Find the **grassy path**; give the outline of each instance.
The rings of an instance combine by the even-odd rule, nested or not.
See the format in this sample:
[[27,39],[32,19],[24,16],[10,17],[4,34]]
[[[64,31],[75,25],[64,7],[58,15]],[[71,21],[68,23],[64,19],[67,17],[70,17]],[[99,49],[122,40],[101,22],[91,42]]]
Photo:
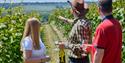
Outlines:
[[63,41],[67,40],[66,39],[61,31],[60,31],[56,28],[57,27],[51,24],[51,26],[58,36],[59,38],[59,40]]
[[46,24],[47,25],[43,25],[44,30],[43,28],[44,35],[43,40],[44,38],[44,42],[47,48],[47,54],[51,57],[51,61],[48,63],[58,63],[59,59],[58,61],[59,58],[58,55],[59,57],[58,53],[59,52],[54,50],[56,47],[54,43],[55,41],[59,40],[58,36],[53,30],[50,25]]
[[[43,33],[43,37],[42,38],[44,42],[44,43],[46,45],[47,48],[47,53],[48,55],[51,56],[51,61],[49,63],[59,63],[59,51],[56,51],[54,50],[56,48],[55,41],[57,41],[60,40],[63,41],[66,40],[66,38],[64,38],[64,36],[63,36],[62,32],[59,31],[54,25],[46,24],[41,27],[41,30],[44,30],[42,32]],[[67,55],[67,54],[66,54]],[[67,57],[67,56],[66,56]],[[66,61],[67,61],[67,60]]]

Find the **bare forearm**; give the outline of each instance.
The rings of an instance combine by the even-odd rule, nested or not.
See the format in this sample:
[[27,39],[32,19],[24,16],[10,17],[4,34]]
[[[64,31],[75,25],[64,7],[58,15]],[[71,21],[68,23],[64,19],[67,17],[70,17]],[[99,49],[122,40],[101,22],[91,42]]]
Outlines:
[[73,20],[65,18],[64,21],[65,21],[71,24],[73,23]]
[[28,63],[40,63],[45,62],[45,58],[40,57],[38,58],[29,58],[25,59],[25,62]]
[[98,54],[95,54],[95,56],[94,63],[101,63],[102,59],[100,58]]
[[74,21],[70,19],[67,19],[68,22],[72,24]]
[[35,57],[32,57],[32,50],[25,50],[23,53],[24,63],[41,63],[46,62],[50,60],[50,57],[48,56]]
[[103,56],[104,54],[104,50],[102,50],[98,49],[95,53],[94,58],[94,63],[102,63]]
[[66,17],[59,16],[58,18],[64,21],[65,22],[69,23],[73,23],[73,20],[65,18]]
[[28,58],[24,60],[26,63],[41,63],[41,58]]

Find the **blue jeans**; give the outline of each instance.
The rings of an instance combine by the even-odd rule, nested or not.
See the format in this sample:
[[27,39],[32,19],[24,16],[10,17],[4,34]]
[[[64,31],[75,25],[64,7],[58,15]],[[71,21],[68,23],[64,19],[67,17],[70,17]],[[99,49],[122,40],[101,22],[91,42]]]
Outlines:
[[75,58],[69,57],[69,63],[91,63],[89,62],[89,58],[90,57],[86,56],[83,58]]

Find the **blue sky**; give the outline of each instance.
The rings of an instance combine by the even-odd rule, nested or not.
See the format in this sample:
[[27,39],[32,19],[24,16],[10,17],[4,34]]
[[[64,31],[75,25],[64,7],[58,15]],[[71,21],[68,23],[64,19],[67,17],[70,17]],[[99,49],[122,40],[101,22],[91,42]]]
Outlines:
[[[68,0],[11,0],[13,2],[15,3],[23,1],[24,2],[66,2]],[[87,1],[98,1],[96,0],[84,0]],[[2,2],[4,2],[4,0],[0,0],[0,4]],[[6,0],[7,3],[11,1],[10,0],[8,0]]]

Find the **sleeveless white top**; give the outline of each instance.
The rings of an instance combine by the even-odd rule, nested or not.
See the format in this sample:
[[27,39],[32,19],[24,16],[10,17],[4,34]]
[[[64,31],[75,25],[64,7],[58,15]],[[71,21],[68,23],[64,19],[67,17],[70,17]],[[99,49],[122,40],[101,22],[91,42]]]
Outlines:
[[[39,50],[34,50],[33,47],[33,43],[31,37],[32,36],[28,36],[24,38],[22,44],[22,49],[24,53],[26,50],[32,50],[32,57],[45,57],[46,51],[45,45],[43,43],[41,39],[40,39],[39,43],[40,41],[40,45],[41,49]],[[23,54],[24,56],[25,58],[25,54]]]

